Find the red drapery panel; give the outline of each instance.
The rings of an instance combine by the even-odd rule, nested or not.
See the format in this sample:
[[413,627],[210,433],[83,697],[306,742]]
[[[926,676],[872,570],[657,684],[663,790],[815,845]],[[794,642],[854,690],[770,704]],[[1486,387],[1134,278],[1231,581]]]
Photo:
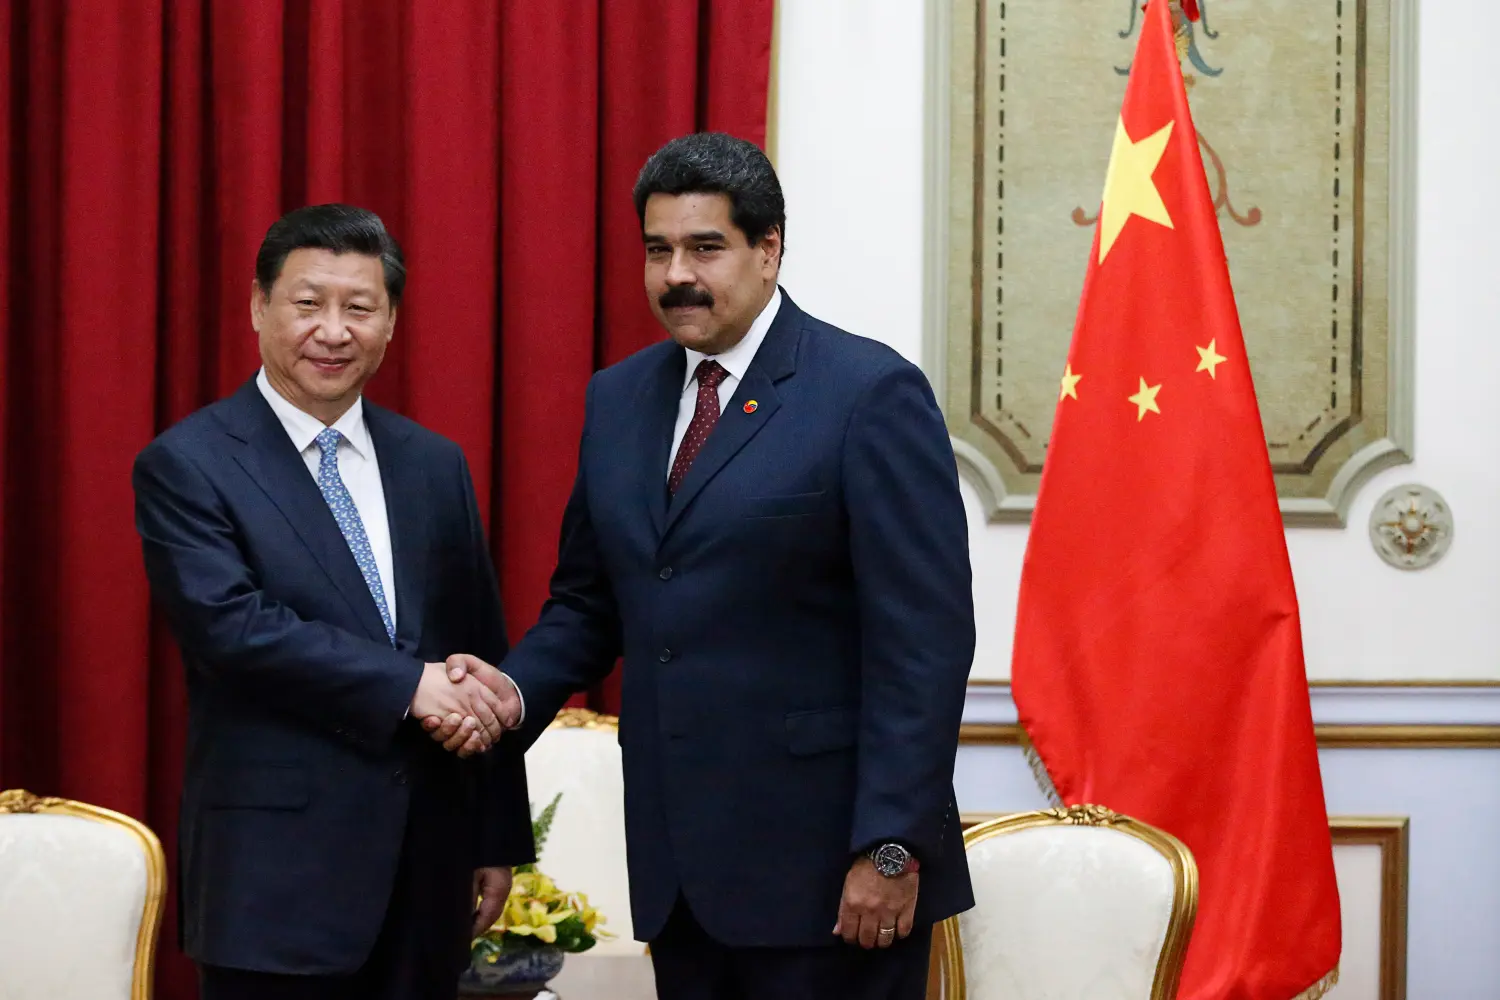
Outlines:
[[[370,395],[463,444],[489,521],[513,636],[533,621],[543,599],[573,468],[588,375],[660,337],[641,290],[639,236],[628,190],[646,155],[671,136],[711,127],[763,143],[773,0],[580,0],[543,4],[496,4],[491,0],[367,4],[335,0],[12,0],[0,15],[0,435],[0,785],[85,799],[147,819],[173,852],[184,712],[181,672],[169,637],[151,615],[133,525],[129,470],[134,455],[158,430],[239,386],[259,363],[247,312],[254,252],[268,224],[289,207],[344,199],[379,211],[405,248],[412,274],[395,341]],[[173,1000],[193,995],[191,972],[175,953],[169,919],[158,995]]]

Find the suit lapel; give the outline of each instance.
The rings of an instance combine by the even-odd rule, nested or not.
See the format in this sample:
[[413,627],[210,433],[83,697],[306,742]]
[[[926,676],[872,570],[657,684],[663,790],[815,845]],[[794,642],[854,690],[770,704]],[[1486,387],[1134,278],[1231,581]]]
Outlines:
[[371,638],[388,641],[377,607],[337,523],[300,454],[252,379],[235,394],[225,415],[228,433],[243,445],[236,451],[235,459],[285,517]]
[[[782,302],[776,317],[729,402],[668,506],[662,534],[669,532],[698,494],[723,468],[768,422],[782,405],[774,385],[794,372],[801,327],[801,312],[783,292]],[[753,400],[757,404],[746,413],[746,404]]]
[[365,417],[377,457],[386,504],[392,548],[398,643],[418,644],[422,631],[427,557],[429,545],[429,512],[432,496],[423,465],[410,452],[410,425],[365,400]]
[[642,443],[641,453],[647,456],[645,474],[647,503],[653,525],[659,539],[665,530],[668,500],[667,484],[668,462],[685,376],[685,356],[683,350],[672,342],[664,345],[664,359],[657,368],[654,376],[643,383],[640,407],[646,417],[641,421]]

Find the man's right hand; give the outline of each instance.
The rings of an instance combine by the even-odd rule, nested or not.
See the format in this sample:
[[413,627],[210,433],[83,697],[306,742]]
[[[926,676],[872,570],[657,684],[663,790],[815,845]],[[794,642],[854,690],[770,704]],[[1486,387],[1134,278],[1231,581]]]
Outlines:
[[478,678],[467,676],[456,682],[450,679],[448,663],[426,663],[410,707],[412,716],[423,721],[424,728],[432,733],[434,719],[452,730],[448,737],[439,741],[447,745],[460,734],[464,737],[454,746],[449,747],[465,757],[488,748],[499,739],[505,728],[502,719],[511,717],[506,702]]
[[[450,682],[456,685],[479,682],[501,702],[496,717],[505,730],[518,728],[522,721],[524,706],[517,688],[507,675],[494,666],[471,654],[455,654],[446,661],[447,675]],[[430,716],[422,720],[424,728],[434,740],[463,756],[489,749],[489,744],[481,745],[479,741],[484,734],[466,727],[466,720],[456,713],[443,718]]]

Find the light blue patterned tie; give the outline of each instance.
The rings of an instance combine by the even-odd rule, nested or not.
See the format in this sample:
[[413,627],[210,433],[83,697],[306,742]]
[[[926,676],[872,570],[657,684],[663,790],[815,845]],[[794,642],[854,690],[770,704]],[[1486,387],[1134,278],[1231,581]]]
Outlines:
[[319,487],[351,551],[375,602],[389,638],[395,644],[395,628],[386,600],[374,555],[358,510],[339,473],[337,451],[344,435],[332,428],[325,428],[315,439],[321,455],[318,476]]

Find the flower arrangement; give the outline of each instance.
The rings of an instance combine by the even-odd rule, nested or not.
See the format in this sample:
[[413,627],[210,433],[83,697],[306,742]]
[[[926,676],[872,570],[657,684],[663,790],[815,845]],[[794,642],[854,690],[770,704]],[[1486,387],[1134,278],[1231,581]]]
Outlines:
[[[472,943],[473,964],[495,965],[503,956],[522,950],[548,948],[567,953],[579,953],[592,948],[599,939],[613,936],[601,928],[606,919],[589,905],[586,894],[562,890],[533,863],[516,867],[510,894],[496,923]],[[539,859],[561,798],[560,792],[533,822],[533,833]]]

